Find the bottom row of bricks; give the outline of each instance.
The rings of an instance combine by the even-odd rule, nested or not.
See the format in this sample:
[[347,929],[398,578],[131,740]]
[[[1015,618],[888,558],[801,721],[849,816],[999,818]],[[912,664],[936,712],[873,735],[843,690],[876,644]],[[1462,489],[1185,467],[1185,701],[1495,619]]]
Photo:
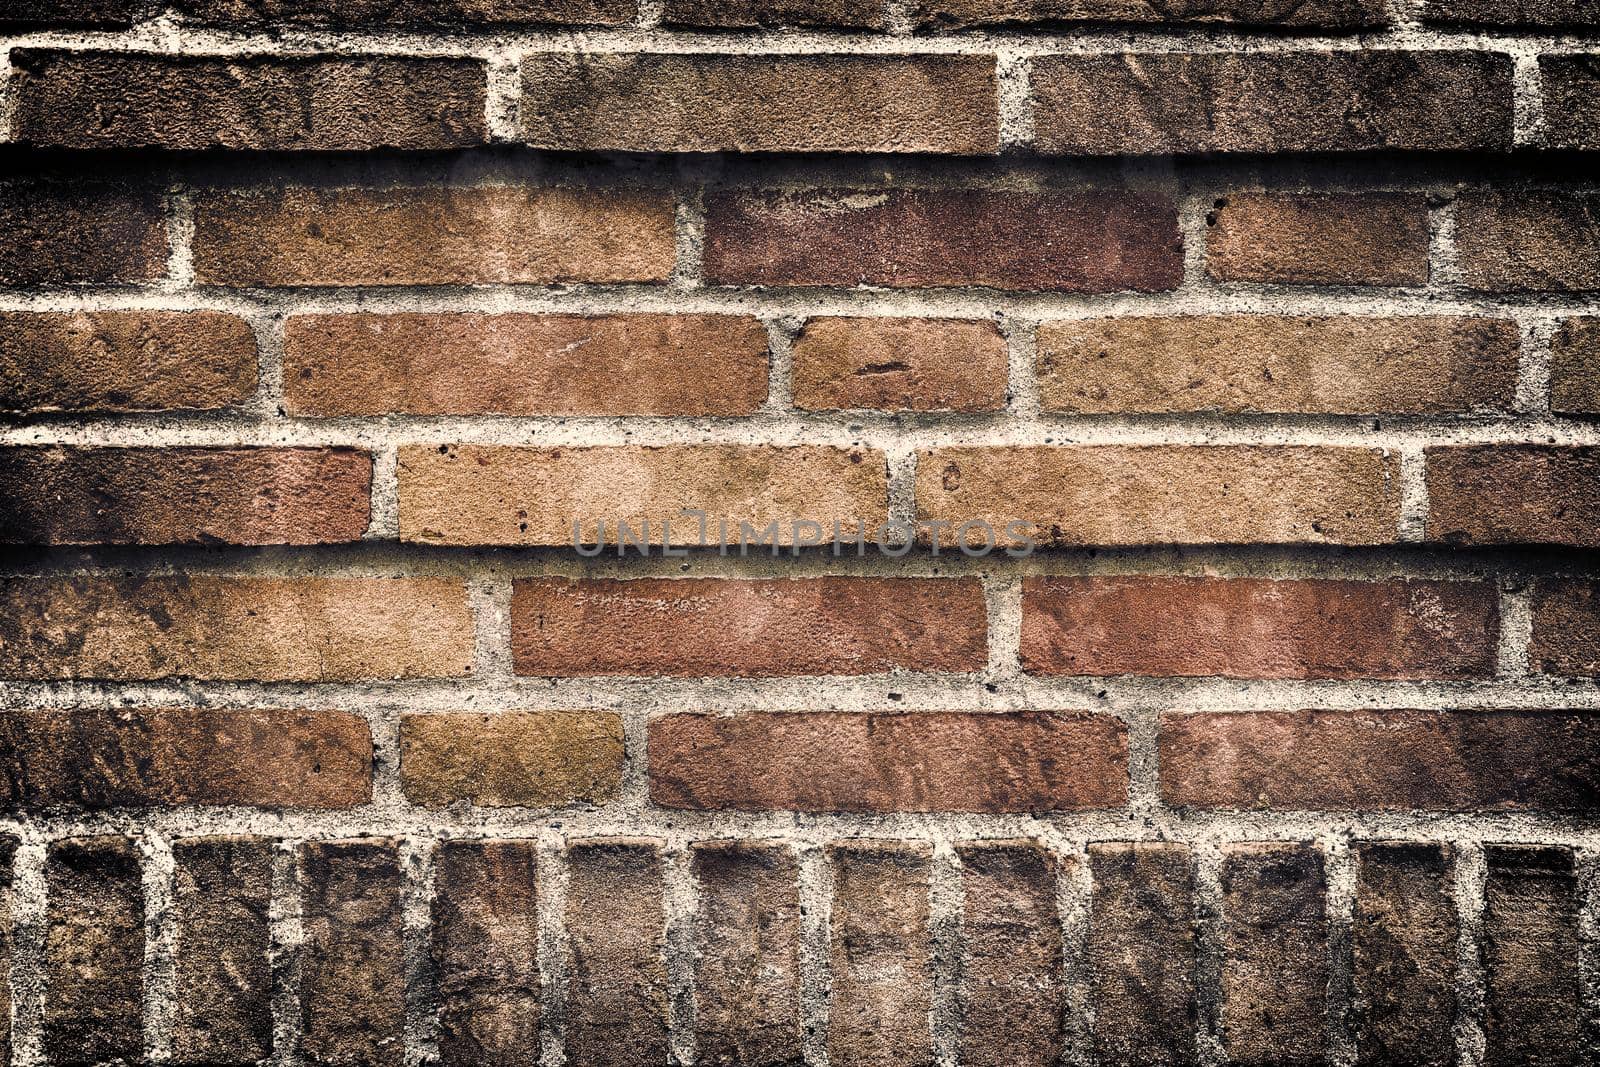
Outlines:
[[[1287,1064],[1325,1061],[1336,975],[1350,969],[1346,1023],[1359,1063],[1453,1063],[1460,921],[1456,901],[1456,858],[1447,844],[1371,842],[1354,845],[1355,895],[1350,936],[1331,935],[1324,853],[1313,843],[1240,843],[1223,846],[1215,906],[1197,899],[1195,855],[1186,844],[1093,842],[1082,855],[1057,853],[1029,840],[960,843],[953,1021],[960,1064],[1055,1064],[1072,1033],[1086,1034],[1097,1063],[1195,1063],[1201,999],[1215,999],[1224,1051],[1230,1063]],[[693,1017],[698,1063],[794,1064],[802,1061],[802,899],[798,855],[783,843],[717,841],[691,846]],[[828,846],[827,1048],[831,1064],[932,1063],[936,960],[932,848],[925,843],[852,840]],[[448,1064],[538,1063],[540,1055],[539,879],[546,877],[531,840],[450,840],[435,846],[430,946],[440,1060]],[[392,838],[304,843],[297,854],[303,940],[298,957],[303,1057],[310,1063],[401,1063],[407,1003],[403,860]],[[668,1061],[667,893],[659,841],[589,838],[566,846],[564,1046],[570,1064],[660,1064]],[[190,1064],[248,1063],[273,1052],[273,839],[207,836],[175,842],[172,1061]],[[142,1059],[145,950],[144,871],[137,842],[124,837],[58,840],[48,850],[42,1046],[54,1064]],[[1579,882],[1573,852],[1563,848],[1489,844],[1480,937],[1485,1063],[1576,1063],[1583,1043],[1579,964]],[[1200,917],[1213,918],[1219,987],[1202,998]],[[1087,920],[1075,923],[1072,891],[1087,885]]]

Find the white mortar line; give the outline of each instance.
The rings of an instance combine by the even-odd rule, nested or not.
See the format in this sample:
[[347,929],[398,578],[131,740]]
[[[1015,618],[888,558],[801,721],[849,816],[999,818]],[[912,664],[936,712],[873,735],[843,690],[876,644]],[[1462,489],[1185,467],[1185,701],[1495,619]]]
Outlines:
[[762,409],[776,419],[790,416],[794,409],[793,392],[794,370],[794,344],[804,324],[804,319],[796,316],[785,316],[766,320],[768,339],[768,395]]
[[1041,404],[1038,365],[1039,355],[1038,322],[1002,314],[999,318],[999,326],[1006,344],[1007,360],[1007,411],[1020,418],[1034,418],[1040,416]]
[[988,660],[987,675],[991,680],[988,684],[998,686],[1022,684],[1021,648],[1022,610],[1023,591],[1021,578],[1001,578],[991,577],[984,580],[988,627]]
[[1221,1014],[1222,1000],[1221,983],[1225,956],[1223,924],[1222,858],[1218,841],[1207,839],[1197,842],[1192,850],[1194,877],[1194,907],[1196,960],[1195,977],[1198,1008],[1196,1015],[1196,1051],[1199,1067],[1220,1067],[1228,1062],[1223,1043]]
[[474,618],[474,635],[473,676],[487,684],[510,682],[515,677],[512,656],[512,634],[511,621],[512,581],[508,576],[496,573],[486,573],[468,580],[467,588],[468,602]]
[[1516,410],[1535,417],[1547,416],[1551,408],[1551,343],[1560,321],[1555,317],[1526,315],[1521,320],[1518,371],[1516,386]]
[[1501,679],[1518,679],[1535,677],[1531,654],[1533,623],[1532,592],[1526,581],[1507,580],[1500,583],[1499,607],[1499,636],[1497,650],[1497,673]]
[[274,851],[271,902],[269,906],[269,963],[272,979],[273,1049],[269,1062],[272,1067],[294,1067],[302,1062],[300,1046],[303,1024],[299,1001],[301,960],[304,941],[303,904],[299,882],[298,841],[284,840],[278,843]]
[[688,850],[679,844],[664,850],[662,856],[665,891],[664,961],[667,981],[669,1064],[690,1064],[697,1063],[696,1020],[694,996],[695,932],[698,893]]
[[12,1021],[12,1064],[16,1067],[35,1067],[45,1063],[44,1042],[44,1004],[47,961],[48,902],[45,872],[46,846],[34,835],[20,836],[23,842],[16,852],[12,897],[13,940],[10,977]]
[[557,835],[547,833],[541,835],[537,856],[537,889],[538,961],[541,989],[541,1008],[539,1020],[540,1067],[563,1067],[565,1060],[564,1034],[568,983],[568,958],[570,950],[564,921],[568,876],[563,842]]
[[1397,537],[1401,543],[1416,543],[1426,541],[1429,507],[1426,474],[1426,459],[1423,448],[1415,446],[1402,449],[1399,454],[1400,513]]
[[485,124],[491,143],[517,143],[523,138],[520,118],[521,86],[520,66],[521,52],[513,47],[496,47],[488,50],[483,57],[487,63],[487,86],[485,102]]
[[166,225],[169,251],[166,274],[159,284],[164,289],[175,294],[183,293],[194,285],[195,277],[193,258],[194,217],[193,202],[187,189],[178,185],[168,193]]
[[1330,978],[1327,997],[1328,1061],[1330,1067],[1352,1067],[1356,1063],[1357,1051],[1352,1013],[1353,985],[1352,930],[1356,892],[1358,860],[1348,838],[1341,832],[1321,837],[1327,887],[1326,905],[1329,935],[1328,952]]
[[369,524],[364,536],[365,540],[392,541],[400,537],[398,487],[398,449],[380,445],[374,449],[369,503],[370,515]]
[[145,832],[141,834],[142,885],[145,907],[144,926],[145,948],[143,970],[143,1023],[145,1055],[148,1062],[158,1064],[170,1062],[172,1058],[176,984],[176,956],[180,934],[175,903],[175,862],[171,839],[164,834]]
[[936,841],[931,862],[929,890],[929,923],[931,974],[931,994],[929,1018],[933,1063],[938,1067],[959,1067],[962,971],[962,919],[965,897],[959,858],[949,841]]
[[1084,849],[1085,840],[1074,840],[1071,852],[1061,849],[1054,850],[1062,865],[1057,902],[1063,940],[1063,1001],[1064,1019],[1062,1064],[1066,1067],[1093,1067],[1097,1060],[1093,1038],[1094,1011],[1091,994],[1091,979],[1087,949],[1092,909],[1093,879]]
[[434,895],[434,865],[436,840],[425,837],[406,837],[399,842],[405,980],[404,1061],[407,1067],[419,1067],[438,1063],[438,1001],[431,951],[432,904]]
[[[791,843],[796,846],[799,865],[799,898],[801,914],[799,961],[801,988],[801,1018],[804,1062],[809,1067],[829,1067],[828,1030],[831,989],[829,929],[833,890],[831,869],[825,852],[819,844],[808,846],[791,838]],[[741,829],[740,836],[759,837],[763,835]]]
[[998,147],[1001,154],[1025,152],[1034,143],[1034,104],[1031,86],[1031,72],[1028,60],[1023,53],[1002,46],[996,54],[997,116]]
[[679,293],[701,289],[704,285],[703,263],[705,240],[705,217],[703,185],[698,182],[687,184],[677,192],[674,209],[675,261],[670,288]]
[[247,321],[255,340],[257,351],[257,381],[254,399],[247,403],[243,419],[253,415],[265,421],[257,424],[267,433],[284,415],[284,371],[285,349],[284,315],[268,311],[259,311],[249,315]]
[[1483,976],[1481,956],[1482,920],[1486,871],[1484,851],[1481,842],[1463,841],[1455,844],[1454,897],[1459,923],[1455,1037],[1459,1067],[1480,1067],[1484,1060],[1485,1044],[1483,1029]]
[[1518,147],[1536,146],[1541,142],[1544,131],[1543,88],[1538,58],[1541,48],[1529,46],[1525,41],[1509,42],[1504,50],[1511,53],[1513,64],[1513,143]]

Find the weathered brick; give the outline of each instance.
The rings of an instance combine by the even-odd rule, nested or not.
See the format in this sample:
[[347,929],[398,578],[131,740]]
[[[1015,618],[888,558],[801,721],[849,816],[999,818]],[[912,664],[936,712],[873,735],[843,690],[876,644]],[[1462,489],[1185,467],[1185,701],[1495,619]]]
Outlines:
[[1116,807],[1127,802],[1127,743],[1125,727],[1113,717],[1079,713],[1021,712],[937,713],[781,713],[736,715],[688,713],[659,717],[650,723],[650,792],[654,803],[673,808],[754,810],[1031,812]]
[[139,544],[218,543],[251,545],[332,543],[360,539],[369,522],[372,460],[368,453],[344,448],[258,448],[184,447],[94,448],[28,446],[0,449],[0,496],[9,500],[9,512],[0,516],[0,544]]
[[1086,155],[1403,150],[1502,150],[1510,148],[1512,128],[1512,65],[1509,56],[1493,52],[1372,50],[1315,52],[1217,52],[1047,56],[1031,61],[1037,147],[1044,153]]
[[940,538],[947,544],[962,536],[969,545],[982,546],[987,534],[977,525],[960,534],[958,524],[987,521],[1000,545],[1021,546],[1027,538],[1040,545],[1125,545],[1163,543],[1262,543],[1383,544],[1395,540],[1399,515],[1398,457],[1375,449],[1305,446],[967,446],[924,451],[918,457],[916,492],[919,520],[951,523]]
[[1600,8],[1595,7],[1594,0],[1425,0],[1421,16],[1429,22],[1471,26],[1580,30],[1600,25]]
[[22,28],[45,27],[115,27],[128,26],[147,9],[144,0],[0,0],[0,26]]
[[154,280],[166,271],[168,253],[166,222],[162,198],[151,186],[112,182],[83,182],[48,180],[19,180],[0,185],[0,286],[26,286],[105,282],[136,282]]
[[1485,996],[1484,1027],[1486,1063],[1577,1065],[1582,1054],[1581,1021],[1583,1014],[1579,969],[1579,890],[1573,855],[1569,849],[1493,844],[1486,849],[1487,873],[1484,891],[1482,959]]
[[141,1061],[143,1049],[144,896],[139,855],[135,841],[119,837],[89,837],[58,840],[49,846],[45,871],[48,910],[44,949],[43,1047],[52,1064],[94,1065],[108,1060]]
[[692,845],[692,872],[700,893],[695,919],[694,998],[698,1062],[712,1065],[797,1064],[802,1061],[799,949],[801,934],[797,860],[785,845],[743,841],[706,841]]
[[1585,579],[1546,578],[1539,581],[1533,596],[1533,627],[1530,653],[1533,669],[1546,674],[1573,677],[1590,677],[1600,675],[1600,583]]
[[174,967],[175,1013],[172,1025],[172,1063],[194,1065],[250,1065],[271,1055],[273,1050],[272,977],[270,963],[269,909],[272,895],[274,843],[262,837],[217,836],[181,839],[172,846],[175,860],[173,916],[177,929]]
[[674,208],[670,195],[649,191],[507,186],[478,188],[370,189],[292,188],[259,192],[213,192],[195,196],[193,256],[197,281],[234,286],[329,286],[664,281],[675,263]]
[[1543,99],[1544,124],[1542,134],[1544,144],[1550,148],[1600,149],[1600,53],[1540,56],[1538,61]]
[[1326,1008],[1330,979],[1325,871],[1321,853],[1313,844],[1241,843],[1222,848],[1222,979],[1220,1019],[1227,1062],[1245,1067],[1292,1067],[1325,1063]]
[[1078,413],[1192,412],[1321,414],[1424,414],[1509,409],[1514,399],[1519,343],[1517,325],[1509,319],[1442,316],[1373,317],[1340,315],[1330,317],[1201,315],[1120,317],[1047,322],[1038,327],[1038,375],[1043,408]]
[[869,285],[892,287],[979,286],[1001,289],[1080,292],[1155,291],[1175,289],[1182,277],[1182,244],[1173,203],[1169,197],[1118,190],[1078,192],[995,192],[979,190],[834,190],[797,193],[736,190],[710,193],[706,199],[704,274],[711,284],[784,286]]
[[372,744],[366,720],[352,712],[198,708],[21,710],[0,713],[0,803],[12,808],[35,809],[61,806],[87,809],[190,805],[240,805],[276,808],[349,808],[371,799]]
[[1200,808],[1304,810],[1594,810],[1600,803],[1600,716],[1584,711],[1340,711],[1164,714],[1159,745],[1163,797],[1171,804]]
[[1059,861],[1037,842],[1025,841],[967,842],[956,846],[962,864],[961,987],[959,1014],[959,1062],[968,1067],[1055,1067],[1063,1043],[1063,942],[1056,897]]
[[392,838],[311,842],[302,845],[300,856],[304,945],[301,953],[300,1002],[303,1029],[302,1048],[310,1065],[373,1067],[401,1065],[404,1051],[405,977],[401,888],[402,880],[397,844]]
[[511,614],[513,663],[518,674],[551,677],[638,675],[757,677],[876,673],[892,670],[977,671],[987,663],[986,612],[981,585],[974,579],[915,579],[831,576],[776,580],[722,579],[527,579],[514,582]]
[[1495,292],[1540,291],[1569,292],[1600,290],[1600,194],[1566,191],[1523,191],[1479,190],[1465,192],[1457,199],[1457,254],[1463,281],[1474,289]]
[[179,677],[221,681],[338,681],[461,676],[471,671],[474,631],[463,582],[445,578],[262,578],[191,576],[96,575],[67,578],[24,577],[0,579],[0,677],[140,680]]
[[1235,192],[1217,200],[1208,218],[1206,271],[1209,277],[1220,281],[1296,284],[1414,286],[1426,284],[1429,276],[1429,219],[1426,198],[1416,193],[1347,193],[1325,194]]
[[414,803],[430,807],[444,807],[463,802],[479,806],[549,807],[579,803],[600,803],[615,796],[620,785],[624,757],[620,715],[598,712],[504,712],[484,713],[434,713],[405,715],[401,721],[401,781],[407,797]]
[[1493,676],[1497,661],[1498,598],[1493,583],[1456,581],[1271,580],[1251,578],[1062,576],[1024,578],[1021,654],[1024,669],[1033,674],[1092,675],[1216,676],[1254,678],[1485,678]]
[[12,1016],[14,1011],[14,993],[10,976],[14,957],[15,929],[14,898],[14,864],[19,841],[14,835],[0,835],[0,1060],[10,1062],[13,1051]]
[[665,910],[659,841],[618,838],[571,842],[568,849],[569,878],[565,920],[572,951],[566,1006],[566,1061],[576,1067],[655,1067],[667,1059],[667,991],[663,959]]
[[530,54],[522,61],[522,132],[528,142],[537,148],[650,152],[846,152],[992,155],[998,151],[998,105],[994,58],[972,55],[764,54],[551,52]]
[[767,397],[768,339],[764,325],[751,317],[685,314],[568,315],[401,313],[293,316],[285,323],[284,402],[291,413],[327,416],[383,414],[630,415],[732,416],[755,413]]
[[1438,1067],[1455,1062],[1453,1034],[1458,930],[1451,885],[1454,852],[1447,846],[1407,843],[1363,843],[1356,847],[1358,869],[1352,931],[1353,991],[1349,1020],[1355,1041],[1358,1063],[1375,1067]]
[[174,5],[187,22],[242,30],[300,28],[348,30],[395,27],[449,30],[545,24],[622,25],[630,21],[636,13],[636,0],[180,0]]
[[665,24],[721,29],[748,29],[791,26],[883,30],[889,27],[886,5],[882,0],[665,0],[663,18]]
[[[859,524],[876,531],[888,518],[887,464],[882,452],[827,446],[703,445],[532,448],[486,445],[403,446],[399,452],[399,523],[401,540],[436,544],[564,546],[618,544],[623,522],[649,545],[737,544],[742,523],[751,542],[770,524],[777,524],[780,544],[793,544],[796,520],[817,523],[816,543],[831,538],[834,522],[853,533]],[[704,512],[703,521],[684,512]]]
[[221,409],[248,400],[258,380],[256,342],[246,322],[232,315],[209,311],[79,311],[71,312],[0,312],[0,408],[16,411],[96,411],[123,412]]
[[528,840],[449,840],[436,846],[431,947],[439,998],[439,1057],[445,1067],[532,1067],[540,1062],[540,982],[538,953],[536,844]]
[[1094,1013],[1093,1046],[1099,1065],[1191,1065],[1197,1062],[1195,1034],[1197,1016],[1193,892],[1193,861],[1187,846],[1175,844],[1133,844],[1100,842],[1087,845],[1093,889],[1086,949],[1090,1005]]
[[830,995],[828,1050],[830,1062],[858,1067],[929,1067],[933,1062],[930,1026],[933,978],[930,927],[931,847],[920,843],[855,841],[827,847],[833,878],[832,909],[829,927]]
[[1214,25],[1294,30],[1377,28],[1390,20],[1380,0],[1313,0],[1304,3],[1291,0],[1061,0],[922,0],[913,12],[918,27],[927,30],[953,30],[993,26],[1105,23],[1157,27]]
[[1006,343],[995,323],[987,320],[826,317],[810,319],[793,343],[793,403],[799,408],[813,410],[868,409],[974,412],[1000,410],[1006,401],[1008,372]]
[[1551,389],[1551,408],[1555,413],[1591,415],[1600,414],[1600,317],[1577,317],[1564,320],[1552,338],[1550,361]]
[[1588,547],[1600,544],[1600,496],[1594,489],[1600,482],[1600,447],[1573,447],[1530,445],[1485,445],[1426,449],[1426,478],[1429,502],[1427,539],[1460,544],[1546,544]]

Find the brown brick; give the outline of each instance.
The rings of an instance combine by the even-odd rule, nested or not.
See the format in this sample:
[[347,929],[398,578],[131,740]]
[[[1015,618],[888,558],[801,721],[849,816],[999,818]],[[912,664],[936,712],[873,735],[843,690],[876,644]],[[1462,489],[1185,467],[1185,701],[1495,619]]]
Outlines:
[[1404,843],[1368,843],[1357,846],[1357,879],[1353,923],[1353,995],[1349,1020],[1356,1044],[1357,1063],[1377,1067],[1442,1067],[1455,1062],[1453,1035],[1457,946],[1457,923],[1452,891],[1453,851],[1447,846]]
[[1486,1062],[1577,1066],[1582,1054],[1581,1021],[1583,1014],[1579,969],[1579,891],[1573,855],[1569,849],[1502,845],[1486,848],[1487,874],[1484,895],[1482,962],[1484,970]]
[[474,633],[462,580],[445,578],[245,578],[198,576],[98,576],[0,579],[0,677],[141,680],[181,677],[219,681],[342,681],[461,676],[471,669]]
[[1169,803],[1186,807],[1294,810],[1595,810],[1600,803],[1600,716],[1584,711],[1340,711],[1164,714],[1159,744],[1162,792]]
[[1325,1063],[1326,1008],[1330,979],[1325,871],[1321,852],[1313,844],[1239,843],[1222,848],[1222,1035],[1228,1063],[1249,1067],[1292,1067]]
[[[918,458],[916,493],[919,520],[959,524],[984,520],[995,532],[997,543],[1017,547],[1027,538],[1044,546],[1185,543],[1383,544],[1395,540],[1399,515],[1398,456],[1373,449],[1307,446],[1174,446],[958,447],[922,452]],[[975,525],[965,535],[969,544],[982,546],[986,534]],[[955,528],[941,538],[953,544]]]
[[1429,501],[1427,539],[1453,543],[1510,544],[1546,544],[1588,547],[1600,545],[1600,496],[1594,489],[1600,482],[1600,448],[1529,445],[1485,445],[1426,449],[1426,476]]
[[1115,718],[1084,713],[1016,712],[940,713],[783,713],[765,714],[675,714],[653,720],[650,725],[650,792],[654,803],[673,808],[876,812],[903,811],[1033,812],[1117,807],[1127,802],[1127,743],[1125,727]]
[[382,414],[631,415],[731,416],[753,414],[767,398],[768,339],[764,325],[751,317],[683,314],[568,315],[400,313],[296,316],[287,320],[284,359],[285,404],[291,413],[327,416]]
[[1543,143],[1550,148],[1600,149],[1600,53],[1540,56],[1538,61],[1543,99],[1544,124],[1542,134]]
[[201,708],[121,709],[21,710],[0,714],[0,803],[13,808],[35,809],[62,806],[88,809],[188,805],[237,805],[276,808],[350,808],[370,800],[372,745],[366,720],[354,713]]
[[883,0],[665,0],[663,18],[664,24],[721,29],[749,29],[786,26],[883,30],[889,28],[886,6]]
[[1294,30],[1377,28],[1390,20],[1380,0],[1313,0],[1301,3],[1290,0],[1061,0],[922,0],[913,13],[919,27],[926,30],[954,30],[992,26],[1105,23],[1157,27],[1192,25],[1236,26]]
[[1416,193],[1355,193],[1315,194],[1242,192],[1219,199],[1210,215],[1206,244],[1208,277],[1221,281],[1296,284],[1415,286],[1427,284],[1429,273],[1429,222],[1426,198]]
[[1595,6],[1593,0],[1426,0],[1422,13],[1426,21],[1458,25],[1494,27],[1522,27],[1559,30],[1564,29],[1580,30],[1600,25],[1600,9]]
[[1047,56],[1031,61],[1037,148],[1051,154],[1106,155],[1223,152],[1305,152],[1392,150],[1505,150],[1512,144],[1512,63],[1507,55],[1481,51],[1424,51],[1373,50],[1317,52],[1225,52]]
[[342,448],[242,448],[188,447],[94,448],[29,446],[0,449],[0,496],[9,499],[10,513],[0,517],[0,544],[138,544],[217,543],[252,545],[333,543],[360,539],[369,522],[372,460],[369,453]]
[[1187,845],[1090,843],[1087,851],[1094,886],[1086,950],[1091,1008],[1094,1013],[1093,1046],[1099,1065],[1191,1065],[1197,1062],[1195,1035],[1197,1013],[1192,859]]
[[1062,577],[1024,578],[1021,653],[1024,669],[1035,674],[1090,675],[1217,676],[1251,678],[1488,678],[1496,672],[1497,590],[1487,582],[1409,580],[1375,581],[1173,577]]
[[1514,398],[1519,344],[1517,325],[1510,320],[1474,317],[1412,316],[1408,317],[1231,315],[1223,316],[1142,316],[1046,322],[1038,329],[1040,398],[1045,409],[1081,413],[1196,412],[1322,414],[1422,414],[1509,409]]
[[1533,669],[1546,674],[1574,677],[1600,676],[1600,583],[1585,579],[1548,578],[1538,582],[1533,599],[1533,622],[1531,657]]
[[108,27],[129,26],[145,9],[144,0],[0,0],[0,26],[20,28],[43,27]]
[[1552,338],[1550,362],[1551,386],[1551,408],[1556,413],[1593,415],[1600,414],[1600,316],[1565,319]]
[[401,781],[407,797],[414,803],[430,807],[445,807],[464,802],[479,806],[551,807],[579,803],[600,803],[617,795],[624,761],[621,717],[611,712],[502,712],[486,713],[437,713],[405,715],[401,721]]
[[614,150],[644,152],[844,152],[991,155],[998,151],[998,106],[994,58],[972,55],[765,54],[552,52],[531,54],[522,61],[522,131],[533,147],[563,150]]
[[439,996],[439,1057],[446,1067],[489,1065],[496,1067],[532,1067],[540,1062],[540,979],[538,963],[537,876],[535,842],[526,840],[450,840],[436,846],[431,948]]
[[334,29],[341,30],[397,27],[448,30],[543,24],[624,25],[636,15],[636,0],[179,0],[175,6],[187,22],[244,30],[290,28]]
[[966,842],[956,847],[961,860],[963,892],[959,1062],[967,1067],[1055,1067],[1063,1045],[1063,941],[1057,905],[1058,860],[1035,841]]
[[658,841],[617,838],[574,841],[568,848],[569,879],[565,918],[572,954],[566,1004],[566,1056],[572,1067],[655,1067],[667,1059],[667,992],[663,958],[665,913],[662,866]]
[[706,197],[704,272],[708,283],[725,285],[938,287],[961,286],[1076,292],[1157,291],[1175,289],[1182,277],[1182,243],[1171,198],[1117,190],[1042,193],[906,189],[897,190],[818,190],[800,193],[731,190]]
[[168,255],[166,221],[162,198],[149,186],[118,183],[23,180],[0,185],[0,286],[56,285],[97,282],[135,282],[153,280],[165,273]]
[[692,872],[700,893],[695,919],[694,994],[698,1062],[712,1065],[797,1064],[802,1062],[799,944],[801,939],[797,860],[786,845],[744,841],[708,841],[692,845]]
[[930,1067],[933,1061],[930,1027],[933,979],[930,928],[931,848],[921,843],[857,841],[827,847],[833,878],[829,947],[831,975],[828,1044],[830,1062],[855,1067]]
[[304,946],[301,953],[300,1000],[303,1029],[302,1046],[307,1062],[318,1067],[400,1065],[404,1059],[405,979],[403,942],[402,877],[396,841],[384,838],[343,841],[311,841],[302,846],[300,860]]
[[976,412],[1000,410],[1006,402],[1008,373],[1006,342],[994,322],[985,320],[866,318],[827,317],[810,319],[793,344],[793,400],[796,407],[812,410],[869,409]]
[[90,837],[59,840],[49,846],[45,871],[48,908],[44,966],[43,1047],[52,1064],[87,1065],[113,1059],[140,1062],[143,1050],[144,899],[140,859],[135,841],[119,837]]
[[[793,545],[796,520],[818,523],[817,541],[830,539],[835,521],[852,534],[859,524],[876,531],[888,518],[887,465],[882,452],[821,446],[703,445],[530,448],[487,445],[402,446],[399,457],[399,520],[401,540],[437,544],[573,546],[579,529],[585,544],[618,544],[621,522],[651,545],[737,544],[741,523],[751,528],[746,540],[754,541],[769,524],[778,524],[780,544]],[[698,520],[685,511],[705,512],[704,538]]]
[[10,1062],[13,1051],[12,1016],[14,1011],[14,994],[10,977],[13,964],[16,920],[14,910],[14,864],[19,841],[15,836],[0,834],[0,1061]]
[[271,1055],[273,1048],[272,982],[270,962],[269,910],[272,896],[274,843],[266,838],[221,836],[182,839],[174,844],[175,870],[173,915],[177,930],[174,970],[175,1002],[172,1038],[172,1063],[195,1065],[252,1064]]
[[213,410],[240,404],[251,396],[257,379],[255,340],[247,324],[233,315],[208,311],[80,311],[72,312],[0,312],[0,408],[17,411],[94,411],[127,412],[178,410]]
[[1600,194],[1562,191],[1510,191],[1480,190],[1461,194],[1457,208],[1457,253],[1464,282],[1473,288],[1493,292],[1539,291],[1572,292],[1600,290]]
[[197,281],[234,286],[329,286],[664,281],[675,265],[674,208],[670,195],[651,191],[523,187],[439,188],[390,190],[293,188],[263,192],[216,192],[195,197],[194,265]]
[[982,589],[976,580],[826,576],[794,579],[677,579],[595,580],[531,579],[515,581],[512,604],[512,648],[516,673],[535,676],[664,675],[683,677],[763,677],[877,673],[891,670],[978,671],[987,663],[986,612]]

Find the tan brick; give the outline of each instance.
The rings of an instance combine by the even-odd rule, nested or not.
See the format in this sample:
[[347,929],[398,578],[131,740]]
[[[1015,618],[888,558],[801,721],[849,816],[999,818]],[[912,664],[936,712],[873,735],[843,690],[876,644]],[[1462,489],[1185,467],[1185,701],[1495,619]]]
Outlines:
[[1600,316],[1565,319],[1552,338],[1550,361],[1551,389],[1551,408],[1556,413],[1588,415],[1600,414]]
[[1350,193],[1320,194],[1235,192],[1217,200],[1208,218],[1206,273],[1219,281],[1295,284],[1415,286],[1427,284],[1429,274],[1429,219],[1426,198],[1416,193]]
[[409,714],[401,719],[401,779],[407,798],[427,807],[447,807],[464,801],[479,806],[551,807],[579,803],[600,803],[617,795],[624,762],[621,718],[618,714],[598,712],[504,712]]
[[219,836],[180,839],[173,846],[175,868],[173,914],[177,929],[174,969],[176,1010],[172,1036],[172,1063],[191,1065],[248,1065],[272,1055],[274,1040],[269,912],[272,899],[274,841],[260,837]]
[[861,318],[824,317],[809,320],[793,344],[793,402],[799,408],[813,410],[869,409],[972,412],[999,410],[1006,400],[1008,371],[1006,343],[995,323],[984,320]]
[[109,1060],[140,1061],[143,1051],[144,892],[137,843],[129,838],[104,836],[62,839],[49,844],[45,872],[48,913],[44,941],[43,977],[45,984],[42,1045],[52,1064],[94,1064]]
[[1458,930],[1451,885],[1453,851],[1447,846],[1382,842],[1356,846],[1357,878],[1353,922],[1353,991],[1349,1018],[1359,1065],[1442,1067],[1456,1061],[1453,1038]]
[[149,184],[114,181],[17,180],[0,186],[0,285],[18,286],[149,281],[164,274],[168,257],[166,218],[162,198]]
[[1559,190],[1471,190],[1458,197],[1456,213],[1457,255],[1464,282],[1472,288],[1494,292],[1542,291],[1581,292],[1600,290],[1600,194]]
[[659,842],[618,838],[571,841],[566,855],[569,869],[565,920],[571,948],[566,1007],[566,1055],[572,1067],[656,1067],[667,1059],[667,989],[663,958],[665,915],[664,890]]
[[1427,540],[1461,544],[1545,544],[1590,547],[1600,544],[1600,495],[1594,490],[1600,483],[1600,448],[1533,445],[1485,445],[1426,449],[1426,480],[1429,502]]

